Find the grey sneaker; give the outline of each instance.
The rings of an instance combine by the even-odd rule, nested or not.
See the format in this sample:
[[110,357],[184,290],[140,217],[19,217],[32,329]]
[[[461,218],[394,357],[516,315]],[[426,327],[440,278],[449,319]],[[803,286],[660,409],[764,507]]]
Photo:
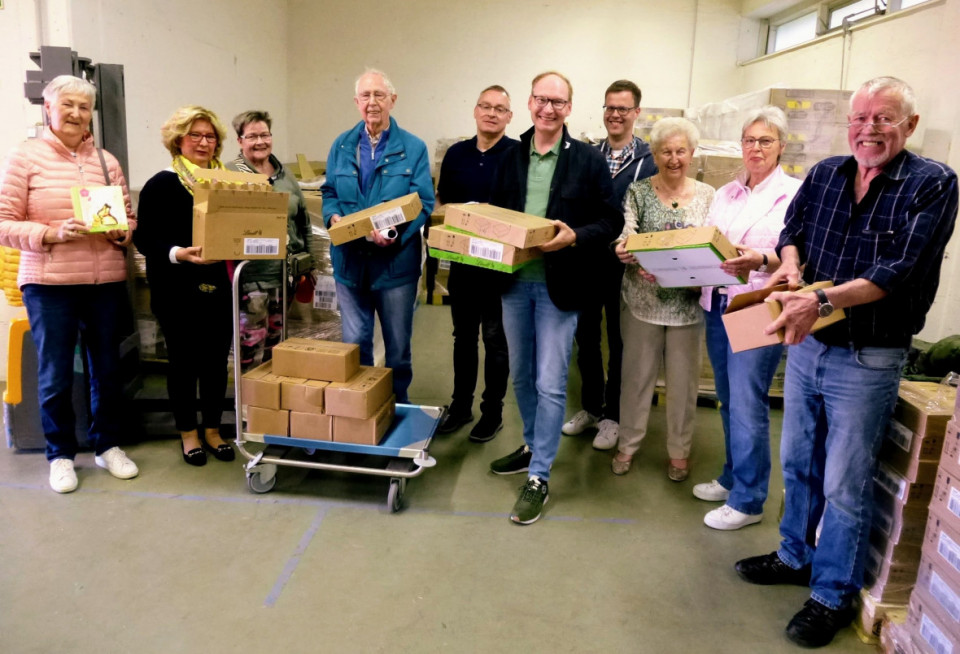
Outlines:
[[503,475],[515,474],[528,471],[530,462],[532,457],[532,452],[528,446],[524,445],[514,452],[494,461],[490,465],[490,469],[494,474]]
[[585,410],[580,410],[568,421],[563,425],[561,430],[564,435],[573,436],[578,435],[587,429],[596,426],[599,418],[590,413]]
[[521,489],[520,495],[509,518],[515,523],[523,525],[530,524],[538,520],[541,515],[543,507],[549,499],[548,483],[533,475]]
[[610,419],[602,419],[598,425],[598,432],[593,441],[592,445],[594,449],[603,451],[613,449],[618,444],[619,430],[619,426],[617,422]]

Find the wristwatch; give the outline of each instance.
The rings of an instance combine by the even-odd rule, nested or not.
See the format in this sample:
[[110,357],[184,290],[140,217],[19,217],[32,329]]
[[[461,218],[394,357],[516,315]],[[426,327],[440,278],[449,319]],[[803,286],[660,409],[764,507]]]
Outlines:
[[825,318],[829,316],[833,313],[835,308],[829,300],[822,289],[817,289],[815,292],[819,301],[818,313],[821,318]]
[[763,259],[762,260],[762,264],[757,268],[757,272],[764,273],[767,271],[769,260],[767,254],[762,254]]

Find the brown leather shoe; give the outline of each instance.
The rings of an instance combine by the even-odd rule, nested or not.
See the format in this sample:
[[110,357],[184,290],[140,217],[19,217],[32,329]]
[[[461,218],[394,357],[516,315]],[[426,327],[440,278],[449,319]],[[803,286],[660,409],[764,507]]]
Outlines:
[[681,482],[687,479],[689,475],[689,465],[682,467],[675,466],[671,460],[668,466],[668,478],[676,482]]

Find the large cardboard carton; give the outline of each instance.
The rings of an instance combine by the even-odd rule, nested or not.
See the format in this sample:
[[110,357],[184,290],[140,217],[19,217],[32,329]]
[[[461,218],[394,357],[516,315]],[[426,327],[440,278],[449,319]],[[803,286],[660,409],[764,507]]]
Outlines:
[[870,545],[865,563],[864,578],[864,586],[876,600],[886,603],[898,603],[907,601],[916,582],[919,561],[904,563],[895,563],[884,557],[882,553]]
[[290,411],[290,437],[315,440],[332,441],[332,416],[309,412],[304,412]]
[[955,523],[956,517],[948,513],[938,505],[932,505],[926,531],[923,551],[942,567],[947,575],[949,583],[954,587],[960,588],[960,531]]
[[514,246],[483,238],[447,225],[431,227],[427,241],[429,248],[462,255],[466,264],[475,259],[496,263],[515,268],[530,261],[542,257],[542,252],[537,248],[528,248],[522,249]]
[[933,382],[917,382],[903,380],[900,384],[897,403],[893,417],[921,438],[933,438],[942,436],[945,432],[947,424],[951,418],[957,392],[956,388]]
[[365,419],[361,419],[338,416],[333,416],[333,441],[338,442],[353,443],[371,445],[377,445],[384,436],[392,423],[395,415],[395,396],[391,395],[390,399],[382,405],[372,417]]
[[944,568],[941,561],[936,560],[927,553],[923,553],[918,572],[917,588],[921,589],[941,607],[942,611],[960,625],[960,589],[951,582],[949,571]]
[[873,526],[885,533],[888,539],[895,543],[908,543],[918,545],[923,545],[928,515],[928,506],[924,504],[904,504],[899,501],[884,488],[875,483],[874,492],[874,503]]
[[253,406],[246,406],[246,420],[247,422],[246,431],[250,433],[263,434],[278,436],[289,436],[289,411],[283,410],[276,410]]
[[939,508],[939,514],[945,522],[950,523],[960,534],[960,477],[942,467],[938,470],[930,509]]
[[873,526],[870,533],[870,545],[886,560],[895,565],[920,564],[922,543],[909,543],[892,541],[878,526]]
[[716,152],[708,152],[702,151],[698,158],[698,166],[696,179],[705,183],[716,189],[734,180],[743,169],[743,156]]
[[889,424],[887,433],[881,447],[880,460],[886,461],[912,481],[917,481],[922,468],[935,469],[938,464],[943,444],[943,433],[938,434],[926,433],[916,434],[893,417]]
[[942,610],[943,608],[936,599],[930,597],[926,591],[919,587],[910,598],[907,619],[907,624],[914,633],[914,638],[921,642],[925,650],[939,654],[960,652],[960,631],[956,626],[956,621]]
[[368,236],[371,231],[387,229],[416,219],[422,209],[422,203],[417,193],[412,193],[342,217],[340,221],[327,228],[332,245],[339,245]]
[[343,382],[351,378],[359,369],[359,345],[303,338],[289,338],[276,345],[273,350],[273,369],[276,374],[289,377],[300,377],[308,379]]
[[877,484],[903,504],[909,503],[914,506],[927,505],[932,498],[934,487],[933,483],[912,482],[888,465],[881,461],[878,464],[874,479]]
[[244,404],[268,409],[279,410],[281,406],[281,377],[273,373],[272,362],[269,361],[243,374],[241,385],[242,399]]
[[201,170],[196,173],[197,181],[194,186],[193,246],[201,246],[203,258],[210,260],[260,259],[278,259],[286,256],[288,194],[274,191],[266,176],[223,170]]
[[[764,330],[782,313],[782,305],[778,302],[765,300],[773,292],[789,290],[785,284],[740,294],[732,298],[722,318],[732,352],[738,352],[784,342],[785,333],[783,328],[772,334],[765,334]],[[814,332],[844,319],[845,315],[842,309],[837,309],[827,318],[818,318],[810,331]],[[832,287],[833,283],[829,281],[822,281],[797,289],[795,293],[809,293],[821,289]]]
[[393,370],[388,368],[361,366],[360,371],[346,382],[333,382],[325,390],[326,413],[336,416],[363,419],[371,418],[391,397],[393,390]]
[[318,414],[324,413],[324,394],[329,382],[320,380],[284,378],[281,384],[281,408],[294,412]]
[[944,442],[940,462],[941,467],[955,475],[960,476],[960,422],[955,418],[948,423],[944,438]]
[[472,203],[468,204],[447,204],[444,224],[472,233],[478,237],[510,245],[522,249],[535,247],[550,241],[556,234],[556,228],[551,221],[544,218],[483,203]]
[[865,590],[860,591],[860,609],[858,613],[858,625],[861,632],[874,638],[879,638],[884,621],[894,620],[901,622],[906,619],[907,607],[906,603],[883,603],[876,600]]
[[707,226],[629,235],[624,245],[626,250],[632,252],[642,268],[656,276],[658,285],[665,287],[709,286],[743,284],[746,280],[723,272],[719,265],[725,260],[739,256],[738,251],[715,226]]

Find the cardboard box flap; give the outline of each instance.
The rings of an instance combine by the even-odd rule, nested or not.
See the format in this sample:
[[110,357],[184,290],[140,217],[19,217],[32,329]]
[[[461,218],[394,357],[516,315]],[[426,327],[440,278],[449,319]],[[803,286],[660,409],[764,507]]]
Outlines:
[[264,184],[269,185],[269,176],[263,174],[242,172],[225,169],[207,169],[201,168],[191,172],[198,182],[225,182],[233,184]]
[[286,217],[287,211],[289,194],[285,192],[276,192],[271,190],[255,191],[228,188],[224,189],[198,189],[194,192],[207,191],[194,196],[201,201],[195,203],[195,210],[201,210],[208,213],[219,212],[259,213],[282,214]]

